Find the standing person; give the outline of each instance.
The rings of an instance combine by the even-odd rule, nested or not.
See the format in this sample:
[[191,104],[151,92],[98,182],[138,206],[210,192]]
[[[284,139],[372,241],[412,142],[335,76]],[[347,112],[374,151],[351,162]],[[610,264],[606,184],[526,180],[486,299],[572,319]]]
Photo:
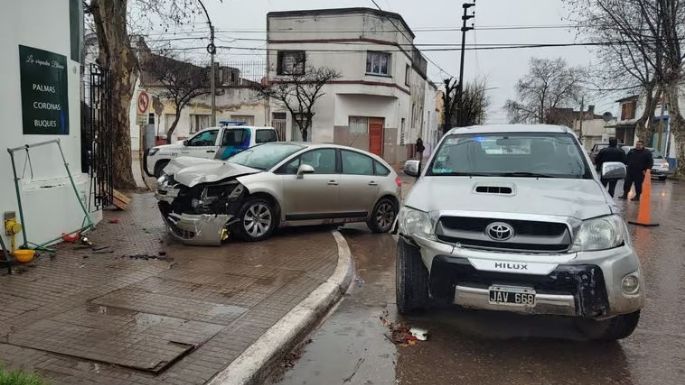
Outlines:
[[642,190],[642,186],[646,171],[651,169],[653,165],[653,158],[651,152],[644,147],[644,143],[641,141],[637,141],[635,148],[630,151],[627,156],[627,163],[628,167],[627,174],[624,184],[623,194],[619,199],[626,199],[630,190],[633,183],[635,186],[636,196],[631,200],[635,201],[639,201]]
[[416,142],[415,148],[416,150],[416,154],[419,160],[422,160],[423,158],[423,153],[425,149],[422,139],[419,137]]
[[[595,161],[597,170],[601,177],[602,167],[603,163],[608,162],[620,162],[625,164],[627,161],[626,153],[621,149],[617,147],[618,142],[616,138],[612,137],[609,140],[609,146],[601,150],[597,155]],[[606,189],[608,185],[608,191],[612,198],[614,197],[617,180],[608,180],[602,179],[602,183]]]

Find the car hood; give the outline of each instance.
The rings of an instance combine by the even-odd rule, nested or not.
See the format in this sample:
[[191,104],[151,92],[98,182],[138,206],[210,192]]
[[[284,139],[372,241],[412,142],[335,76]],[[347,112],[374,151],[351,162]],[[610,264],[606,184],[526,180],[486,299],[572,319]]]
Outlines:
[[257,173],[262,171],[233,163],[208,159],[188,157],[180,157],[174,159],[165,167],[164,172],[169,175],[173,175],[175,181],[184,185],[190,187],[203,183],[210,183],[219,181],[234,177]]
[[[426,212],[449,210],[522,214],[547,215],[583,220],[594,217],[610,214],[617,211],[610,202],[600,184],[593,179],[527,178],[458,177],[421,177],[405,200],[406,205]],[[476,186],[511,187],[514,192],[509,195],[501,195],[475,192]]]
[[159,145],[152,148],[157,149],[160,151],[171,150],[175,150],[180,149],[184,147],[183,143],[179,142],[179,143],[168,144],[164,145]]

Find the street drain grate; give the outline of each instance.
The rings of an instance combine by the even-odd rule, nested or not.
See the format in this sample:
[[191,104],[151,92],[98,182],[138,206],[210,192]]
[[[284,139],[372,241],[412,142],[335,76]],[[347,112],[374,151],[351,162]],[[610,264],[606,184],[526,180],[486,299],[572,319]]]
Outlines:
[[10,344],[106,363],[142,370],[154,373],[159,373],[218,333],[223,327],[218,325],[102,306],[89,306],[70,311],[51,318],[36,322],[17,332],[10,334],[8,340]]

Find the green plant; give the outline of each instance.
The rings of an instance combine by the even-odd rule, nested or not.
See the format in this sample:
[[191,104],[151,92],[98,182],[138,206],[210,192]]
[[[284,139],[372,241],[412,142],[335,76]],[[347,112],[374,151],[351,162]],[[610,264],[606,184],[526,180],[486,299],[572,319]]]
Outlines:
[[7,371],[0,367],[0,385],[46,385],[46,382],[37,375],[32,373],[26,373],[18,370],[16,371]]

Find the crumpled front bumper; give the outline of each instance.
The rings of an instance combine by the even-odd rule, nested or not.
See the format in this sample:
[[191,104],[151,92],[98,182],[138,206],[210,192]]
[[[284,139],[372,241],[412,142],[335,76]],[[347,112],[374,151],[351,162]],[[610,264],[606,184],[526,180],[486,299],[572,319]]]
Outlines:
[[172,237],[181,242],[189,245],[212,246],[220,246],[222,241],[228,238],[227,226],[236,219],[233,215],[228,215],[202,214],[199,215],[187,214],[180,214],[171,212],[170,205],[166,202],[160,201],[159,206],[162,216]]

